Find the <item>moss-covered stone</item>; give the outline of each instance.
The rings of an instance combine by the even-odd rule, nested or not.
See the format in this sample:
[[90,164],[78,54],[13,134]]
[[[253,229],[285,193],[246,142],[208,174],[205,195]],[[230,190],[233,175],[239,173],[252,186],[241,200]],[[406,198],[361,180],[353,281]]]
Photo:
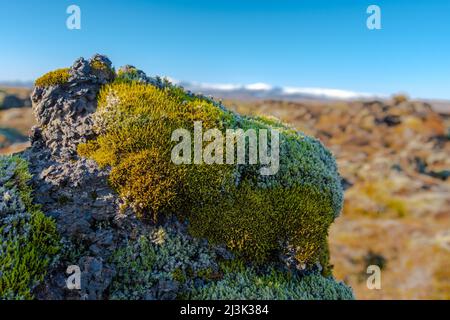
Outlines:
[[[328,266],[326,250],[328,228],[342,208],[343,194],[335,161],[330,152],[318,141],[294,130],[275,119],[244,117],[233,113],[208,99],[186,93],[181,88],[171,85],[157,86],[132,80],[137,70],[129,69],[114,82],[103,87],[99,95],[98,109],[94,117],[99,137],[79,146],[79,155],[95,159],[102,167],[111,166],[110,183],[138,214],[155,222],[160,218],[174,214],[189,221],[192,234],[198,237],[206,237],[211,243],[220,244],[224,243],[235,252],[248,260],[258,263],[274,259],[287,245],[295,250],[295,256],[300,264],[312,265],[320,261],[322,265]],[[280,164],[278,172],[273,175],[261,175],[262,165],[259,161],[255,164],[185,164],[175,165],[171,160],[171,152],[176,143],[171,138],[173,130],[183,128],[193,133],[195,121],[201,121],[204,130],[215,128],[225,135],[227,129],[279,130],[280,136]]]
[[33,298],[32,291],[43,279],[50,263],[59,250],[59,237],[56,230],[56,225],[54,221],[44,215],[38,206],[33,204],[31,193],[32,191],[28,184],[31,177],[28,171],[27,163],[19,157],[12,157],[0,156],[0,163],[0,295],[0,299],[29,299]]
[[111,299],[142,299],[146,298],[161,299],[164,292],[158,292],[158,284],[162,282],[171,282],[176,283],[176,290],[171,292],[172,298],[187,296],[191,290],[194,279],[208,276],[208,270],[218,269],[216,254],[200,240],[191,238],[176,228],[166,226],[155,229],[150,235],[141,237],[137,240],[133,241],[116,251],[111,260],[116,267],[116,274],[110,289]]
[[311,300],[354,299],[351,288],[329,276],[323,276],[316,272],[303,273],[282,271],[276,264],[269,263],[262,267],[254,268],[242,259],[223,260],[216,255],[214,250],[197,239],[191,239],[178,229],[161,227],[147,237],[130,242],[115,253],[112,261],[115,265],[117,273],[111,288],[111,299],[162,299],[167,293],[166,288],[161,292],[160,283],[173,282],[171,298],[184,299],[225,299],[229,300],[242,299],[275,300]]
[[112,79],[115,77],[115,73],[113,68],[106,62],[101,60],[96,59],[97,56],[94,56],[92,60],[91,58],[90,65],[93,74],[98,77],[101,78]]
[[61,85],[67,83],[69,79],[69,68],[61,68],[63,69],[59,69],[49,72],[36,80],[35,82],[35,86],[40,87],[48,87],[52,86]]
[[196,300],[353,300],[354,296],[352,290],[344,284],[335,280],[330,277],[325,277],[316,273],[302,276],[283,273],[270,269],[263,273],[259,273],[250,268],[239,271],[228,270],[220,281],[214,281],[207,283],[204,287],[195,288],[189,298]]

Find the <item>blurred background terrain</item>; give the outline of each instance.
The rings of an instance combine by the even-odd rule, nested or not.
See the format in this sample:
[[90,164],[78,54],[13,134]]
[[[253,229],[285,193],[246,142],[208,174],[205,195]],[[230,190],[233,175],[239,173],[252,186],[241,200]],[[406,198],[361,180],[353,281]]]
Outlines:
[[[228,102],[239,112],[254,114],[271,114],[293,125],[299,130],[317,137],[336,155],[345,190],[345,200],[343,213],[331,227],[329,239],[334,275],[352,286],[358,299],[450,299],[450,114],[441,109],[437,113],[428,103],[407,100],[405,96],[398,96],[389,101],[344,102],[326,103],[314,102],[304,103],[296,102],[264,101],[250,102],[234,101]],[[382,290],[368,290],[366,284],[367,277],[366,268],[372,264],[380,266],[382,273]]]
[[22,150],[29,146],[28,137],[29,130],[34,124],[34,116],[32,115],[30,95],[31,93],[31,89],[26,87],[17,87],[1,86],[0,84],[0,154],[5,154],[14,153]]
[[[228,92],[205,90],[222,99],[226,106],[243,114],[260,115],[272,115],[293,126],[297,129],[320,139],[336,156],[345,189],[345,202],[342,214],[333,225],[330,231],[330,248],[335,277],[346,282],[352,286],[358,299],[450,299],[450,105],[444,101],[414,101],[403,95],[398,95],[388,99],[334,99],[328,96],[294,96],[286,97],[274,94],[254,95],[246,91]],[[14,87],[10,86],[0,86],[0,154],[10,154],[18,152],[28,147],[28,133],[34,122],[29,96],[32,90],[30,86]],[[380,266],[382,273],[382,290],[370,290],[366,288],[367,266],[373,264]]]

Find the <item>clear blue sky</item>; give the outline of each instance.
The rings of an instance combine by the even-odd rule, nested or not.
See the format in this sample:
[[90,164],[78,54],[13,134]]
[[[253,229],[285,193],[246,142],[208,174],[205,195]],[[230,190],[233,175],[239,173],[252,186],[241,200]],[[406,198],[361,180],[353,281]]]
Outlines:
[[[89,57],[96,52],[107,54],[116,66],[134,64],[151,75],[158,74],[181,80],[217,83],[244,83],[265,82],[273,85],[330,88],[387,94],[403,91],[415,97],[432,98],[450,98],[450,1],[446,0],[335,0],[331,1],[315,0],[302,1],[276,0],[154,0],[98,0],[10,1],[2,0],[0,6],[0,80],[31,80],[47,71],[68,65],[79,56]],[[366,8],[371,4],[378,4],[382,10],[382,30],[372,32],[366,28]],[[66,8],[71,4],[79,5],[82,11],[82,29],[75,31],[66,29]]]

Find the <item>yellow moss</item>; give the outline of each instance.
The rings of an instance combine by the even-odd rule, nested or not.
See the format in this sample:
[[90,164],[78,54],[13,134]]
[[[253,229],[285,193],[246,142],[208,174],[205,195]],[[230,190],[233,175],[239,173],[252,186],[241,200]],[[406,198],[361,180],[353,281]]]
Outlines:
[[104,70],[102,71],[109,70],[109,68],[106,64],[101,61],[95,60],[94,60],[90,62],[90,64],[91,68],[99,70]]
[[146,212],[148,217],[155,221],[158,220],[158,215],[163,213],[170,214],[177,206],[180,199],[177,197],[178,183],[176,177],[183,179],[183,172],[174,166],[169,164],[168,160],[162,158],[157,149],[145,150],[131,154],[124,158],[119,165],[113,167],[110,177],[111,184],[127,201],[135,210],[138,214],[142,215]]
[[34,84],[38,87],[46,87],[64,84],[64,83],[68,82],[69,76],[69,68],[61,68],[63,69],[58,69],[50,72],[37,79]]
[[247,182],[228,194],[231,196],[220,198],[199,208],[195,208],[194,216],[191,220],[191,230],[194,235],[207,238],[214,243],[226,243],[231,249],[256,262],[263,262],[269,259],[271,254],[279,248],[279,240],[283,239],[288,240],[290,244],[298,248],[297,259],[301,262],[307,264],[318,260],[323,252],[328,226],[333,220],[331,207],[326,197],[312,187],[278,188],[269,190],[261,189],[256,189]]
[[108,78],[114,78],[115,74],[114,70],[108,66],[108,65],[101,61],[96,60],[92,60],[90,63],[90,65],[92,69],[92,73],[97,76],[103,75],[107,77]]
[[[103,87],[98,96],[98,109],[96,115],[102,134],[95,140],[79,146],[78,151],[80,155],[92,158],[101,166],[111,166],[109,181],[112,186],[141,217],[156,221],[162,216],[173,214],[189,220],[191,233],[195,236],[204,237],[213,243],[223,243],[243,258],[259,263],[272,259],[281,248],[287,243],[296,248],[296,258],[302,263],[309,265],[319,261],[328,269],[328,258],[326,244],[328,228],[340,210],[342,191],[332,155],[319,142],[298,133],[276,120],[262,117],[253,119],[240,118],[206,100],[187,95],[182,89],[170,86],[164,89],[132,81],[128,82],[118,81]],[[243,129],[278,128],[282,135],[281,164],[280,174],[258,184],[258,166],[247,166],[243,172],[239,172],[236,165],[222,164],[218,165],[190,164],[175,165],[171,160],[171,150],[178,142],[171,142],[171,135],[175,129],[183,128],[193,133],[194,121],[201,121],[204,131],[210,128],[216,128],[223,133],[228,129],[238,127]],[[241,175],[241,181],[236,185],[236,175]]]
[[[209,193],[213,190],[201,191],[189,184],[187,172],[190,165],[174,165],[171,160],[171,151],[176,142],[170,143],[173,130],[180,128],[193,129],[193,122],[201,119],[204,128],[221,126],[221,119],[224,113],[206,102],[195,99],[185,104],[181,103],[184,97],[173,92],[160,90],[152,86],[131,82],[129,83],[116,83],[106,86],[100,91],[98,99],[98,113],[102,113],[106,108],[109,112],[110,119],[106,121],[107,133],[101,136],[95,141],[91,141],[78,147],[78,151],[80,155],[93,158],[102,166],[112,166],[109,182],[135,210],[141,217],[146,213],[148,218],[157,220],[159,214],[170,212],[180,208],[182,199],[193,199],[199,197],[199,192]],[[197,178],[191,175],[189,181],[199,180],[194,185],[211,186],[215,180],[217,190],[224,177],[211,166],[205,166],[197,171],[201,174]],[[111,96],[119,103],[111,108]]]

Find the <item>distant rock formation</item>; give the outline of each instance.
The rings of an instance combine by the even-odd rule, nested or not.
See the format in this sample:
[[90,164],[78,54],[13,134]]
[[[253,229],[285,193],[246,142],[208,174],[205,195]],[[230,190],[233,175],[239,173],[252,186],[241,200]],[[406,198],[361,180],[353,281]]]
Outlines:
[[22,98],[15,94],[9,93],[5,90],[0,89],[0,110],[4,110],[14,108],[26,107],[30,107],[31,103],[30,99],[25,98]]

